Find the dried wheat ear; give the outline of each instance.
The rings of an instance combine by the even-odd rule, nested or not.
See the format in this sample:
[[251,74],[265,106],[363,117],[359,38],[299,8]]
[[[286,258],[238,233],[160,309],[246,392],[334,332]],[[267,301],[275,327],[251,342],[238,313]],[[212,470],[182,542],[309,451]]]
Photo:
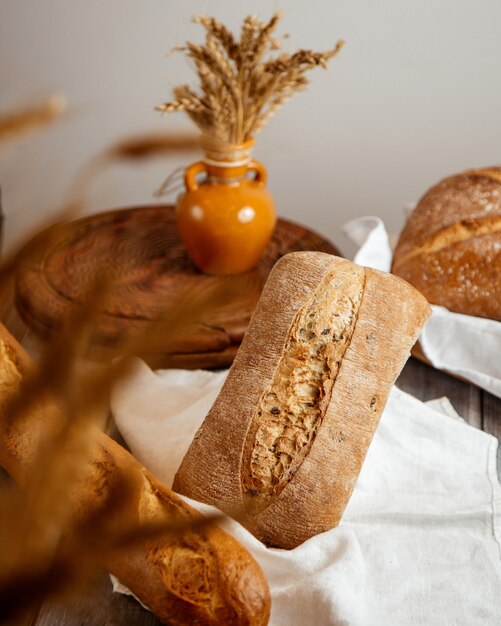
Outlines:
[[188,42],[185,46],[175,49],[182,51],[193,62],[199,82],[198,90],[184,84],[173,89],[174,99],[156,107],[162,113],[185,111],[206,137],[217,143],[241,143],[248,140],[266,124],[293,94],[303,90],[309,83],[306,73],[317,67],[327,68],[327,62],[338,54],[345,43],[340,39],[332,49],[323,52],[301,49],[292,54],[284,53],[273,56],[268,55],[281,47],[281,39],[273,36],[281,16],[278,12],[267,22],[261,22],[255,15],[247,16],[243,21],[239,40],[220,22],[203,14],[194,20],[205,28],[206,40],[204,45],[198,45]]

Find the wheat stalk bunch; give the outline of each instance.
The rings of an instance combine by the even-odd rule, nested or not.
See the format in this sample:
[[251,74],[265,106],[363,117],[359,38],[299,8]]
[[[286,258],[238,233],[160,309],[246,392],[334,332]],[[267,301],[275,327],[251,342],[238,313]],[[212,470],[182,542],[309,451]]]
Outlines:
[[207,138],[218,143],[243,143],[259,131],[294,94],[304,89],[309,83],[306,73],[317,67],[326,68],[328,61],[338,54],[345,43],[340,39],[332,49],[323,52],[301,49],[292,54],[284,53],[273,56],[273,52],[280,48],[282,39],[274,36],[281,14],[277,13],[264,23],[255,15],[247,16],[243,21],[239,41],[221,22],[204,14],[193,19],[205,29],[205,41],[204,45],[187,42],[185,46],[175,49],[184,52],[193,63],[198,79],[197,89],[193,89],[187,85],[175,87],[173,91],[174,99],[155,108],[163,113],[185,111]]

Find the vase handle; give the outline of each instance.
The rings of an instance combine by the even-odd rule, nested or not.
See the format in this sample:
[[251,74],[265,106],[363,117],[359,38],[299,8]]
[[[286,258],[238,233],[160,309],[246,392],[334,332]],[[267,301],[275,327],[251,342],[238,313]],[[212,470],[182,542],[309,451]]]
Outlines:
[[197,176],[202,173],[206,173],[207,171],[206,165],[202,160],[191,165],[186,169],[184,177],[184,181],[187,191],[193,191],[198,189]]
[[254,160],[250,160],[247,167],[247,171],[255,171],[256,175],[254,181],[261,185],[265,185],[267,180],[267,172],[265,166],[261,162]]

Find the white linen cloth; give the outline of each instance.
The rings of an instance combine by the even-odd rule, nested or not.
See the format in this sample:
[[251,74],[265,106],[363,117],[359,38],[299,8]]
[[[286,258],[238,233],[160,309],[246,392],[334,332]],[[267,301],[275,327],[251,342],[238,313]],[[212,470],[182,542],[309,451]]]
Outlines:
[[[423,329],[419,340],[424,353],[434,367],[448,371],[470,381],[501,398],[501,322],[450,312],[445,307],[432,306],[432,315]],[[392,254],[388,236],[381,218],[369,216],[348,222],[343,229],[350,239],[360,247],[354,259],[358,264],[386,271],[390,271]]]
[[[456,418],[449,403],[442,399],[428,406],[394,387],[351,499],[339,527],[314,537],[292,551],[266,548],[235,521],[227,520],[224,527],[252,553],[268,577],[272,600],[271,626],[322,626],[491,625],[501,625],[501,488],[496,475],[496,439]],[[137,459],[169,486],[192,438],[225,380],[226,372],[167,370],[154,373],[138,359],[132,377],[116,386],[112,395],[112,412],[119,429]],[[200,511],[208,510],[205,505],[193,503]]]

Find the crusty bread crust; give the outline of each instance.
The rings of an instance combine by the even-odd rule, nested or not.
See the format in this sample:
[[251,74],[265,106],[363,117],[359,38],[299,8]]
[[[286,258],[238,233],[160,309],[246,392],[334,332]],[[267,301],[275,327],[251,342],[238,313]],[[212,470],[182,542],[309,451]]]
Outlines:
[[[103,551],[100,565],[113,574],[165,623],[176,625],[195,624],[217,626],[229,624],[265,626],[269,620],[270,606],[269,591],[263,572],[251,556],[239,543],[213,524],[199,531],[190,531],[177,536],[169,535],[144,540],[124,549]],[[139,524],[196,519],[201,516],[151,475],[127,451],[96,428],[91,454],[91,467],[85,478],[73,489],[72,498],[79,525],[92,525],[98,516],[100,524],[108,520],[107,532],[132,528]],[[9,397],[22,392],[22,385],[28,371],[36,368],[26,353],[0,324],[0,464],[22,485],[27,470],[35,457],[40,441],[40,434],[49,421],[52,428],[57,429],[58,409],[55,404],[46,403],[34,407],[19,425],[7,423],[4,407]]]
[[309,300],[296,315],[290,328],[284,349],[275,371],[274,377],[265,390],[252,416],[244,445],[241,470],[243,500],[246,511],[252,516],[267,507],[289,482],[309,452],[326,413],[340,365],[351,339],[356,322],[365,282],[365,273],[363,269],[350,263],[341,263],[331,272],[325,275]]
[[297,315],[311,300],[326,275],[351,268],[358,275],[359,267],[348,261],[321,253],[291,253],[279,261],[270,275],[241,347],[222,390],[194,439],[176,475],[173,489],[194,498],[213,504],[236,517],[265,544],[286,548],[293,548],[312,536],[337,525],[349,499],[392,385],[406,360],[429,311],[427,302],[413,287],[393,276],[368,269],[364,269],[365,283],[351,339],[341,360],[324,414],[307,454],[278,493],[256,512],[245,506],[245,490],[246,452],[256,408],[275,377]]
[[465,172],[445,179],[430,189],[422,198],[408,220],[402,232],[394,254],[392,272],[408,281],[423,293],[430,302],[444,306],[455,312],[501,320],[501,166]]

